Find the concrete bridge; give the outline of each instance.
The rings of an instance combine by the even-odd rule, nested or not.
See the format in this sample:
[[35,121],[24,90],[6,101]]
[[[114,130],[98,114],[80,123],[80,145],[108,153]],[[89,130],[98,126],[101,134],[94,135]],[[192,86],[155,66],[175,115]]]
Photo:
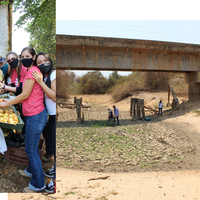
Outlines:
[[188,88],[189,100],[195,100],[200,99],[200,45],[180,43],[165,42],[145,40],[123,39],[116,38],[94,37],[63,35],[56,35],[56,47],[57,69],[70,70],[97,70],[106,71],[104,70],[113,71],[141,71],[185,73],[185,82],[189,84]]

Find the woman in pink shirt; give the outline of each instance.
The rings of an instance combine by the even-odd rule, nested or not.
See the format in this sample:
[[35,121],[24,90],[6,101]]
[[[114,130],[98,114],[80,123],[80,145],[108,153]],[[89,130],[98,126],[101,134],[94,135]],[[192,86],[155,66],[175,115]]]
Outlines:
[[0,85],[2,86],[0,87],[4,89],[5,92],[6,90],[9,91],[13,92],[17,95],[20,94],[22,91],[22,84],[27,72],[27,68],[22,65],[21,60],[18,55],[14,52],[10,52],[6,55],[7,63],[9,64],[10,68],[10,74],[11,82],[11,86],[4,85]]
[[28,71],[24,79],[22,89],[22,93],[14,98],[15,99],[7,100],[5,98],[5,102],[0,102],[0,107],[6,107],[9,105],[13,105],[22,102],[22,112],[25,117],[25,150],[27,155],[29,159],[29,166],[24,170],[19,170],[18,173],[23,176],[31,178],[31,180],[28,187],[24,188],[23,192],[30,193],[35,192],[39,192],[45,189],[46,186],[44,181],[44,177],[43,170],[39,154],[39,150],[38,145],[41,134],[46,124],[47,120],[47,113],[44,107],[44,98],[43,91],[41,87],[35,80],[32,76],[32,72],[36,70],[36,71],[41,72],[35,65],[35,61],[36,55],[35,50],[31,47],[27,47],[23,49],[21,54],[22,58],[22,64],[26,67]]
[[[11,86],[5,85],[2,82],[0,89],[3,89],[4,92],[3,93],[7,91],[14,92],[16,96],[17,95],[21,94],[22,90],[22,85],[27,72],[27,68],[22,65],[21,58],[14,52],[9,52],[6,56],[7,62],[10,67],[10,74],[11,82]],[[20,114],[23,121],[24,121],[24,117],[22,113],[22,106],[20,106]],[[25,134],[25,125],[22,130],[22,134]]]

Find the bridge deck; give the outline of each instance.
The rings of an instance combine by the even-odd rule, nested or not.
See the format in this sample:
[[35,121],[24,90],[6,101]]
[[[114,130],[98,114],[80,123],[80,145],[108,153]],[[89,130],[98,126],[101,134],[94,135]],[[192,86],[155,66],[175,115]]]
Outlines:
[[82,70],[98,70],[121,71],[152,71],[175,72],[195,72],[200,71],[200,45],[192,44],[178,43],[154,41],[112,38],[94,37],[79,36],[61,35],[56,35],[56,42],[57,64],[57,69]]

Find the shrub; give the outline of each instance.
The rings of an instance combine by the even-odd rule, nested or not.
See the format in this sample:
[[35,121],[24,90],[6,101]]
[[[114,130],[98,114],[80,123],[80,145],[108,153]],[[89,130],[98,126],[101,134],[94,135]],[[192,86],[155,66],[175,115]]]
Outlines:
[[103,77],[102,73],[98,71],[94,71],[96,72],[89,72],[83,76],[82,77],[80,80],[79,87],[79,94],[102,94],[106,93],[107,89],[107,81],[105,77]]
[[144,79],[146,88],[149,90],[155,90],[160,89],[158,90],[163,90],[167,91],[168,86],[170,77],[169,73],[157,72],[145,72],[144,75]]
[[69,89],[70,79],[69,72],[65,71],[63,71],[57,70],[56,73],[56,96],[59,98],[64,98],[66,101],[69,97],[69,91],[70,93]]
[[169,84],[173,87],[174,93],[175,91],[176,96],[180,96],[183,97],[188,96],[188,84],[186,84],[184,80],[184,76],[183,72],[182,74],[176,73],[174,73],[170,75],[170,79]]
[[117,84],[117,85],[114,86],[112,90],[112,98],[113,98],[115,102],[122,100],[125,98],[129,97],[131,94],[129,93],[133,93],[135,91],[140,91],[145,90],[144,83],[142,80],[141,74],[137,72],[135,72],[133,73],[127,77],[122,78]]
[[127,77],[123,77],[125,78],[119,80],[117,84],[113,87],[112,92],[112,96],[115,101],[119,101],[130,96],[130,93],[132,93],[135,91],[144,91],[149,90],[151,91],[159,89],[162,90],[166,90],[166,92],[168,88],[169,78],[170,78],[169,73],[148,72],[133,72],[132,74]]

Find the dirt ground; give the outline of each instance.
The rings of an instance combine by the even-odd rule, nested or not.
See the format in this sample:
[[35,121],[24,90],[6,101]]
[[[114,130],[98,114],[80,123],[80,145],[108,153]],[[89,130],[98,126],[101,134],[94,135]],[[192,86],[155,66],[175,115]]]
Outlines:
[[[151,172],[141,173],[137,172],[133,173],[106,173],[92,172],[71,170],[62,168],[57,168],[57,189],[55,194],[43,195],[45,194],[25,194],[13,193],[8,195],[8,200],[28,200],[26,199],[35,200],[52,200],[50,199],[76,200],[80,199],[81,200],[87,199],[96,200],[131,200],[135,199],[140,200],[191,200],[200,199],[200,170],[185,171],[163,172]],[[88,181],[92,178],[104,177],[109,175],[109,178],[105,179],[94,180]]]
[[[0,192],[3,193],[21,193],[23,189],[23,188],[27,187],[30,181],[30,179],[22,177],[16,172],[20,169],[24,170],[27,166],[16,163],[11,162],[4,159],[4,156],[2,156],[2,157],[0,160]],[[42,161],[43,170],[46,171],[48,171],[54,164],[54,162],[53,157],[50,162],[44,162]],[[45,181],[48,182],[49,180],[49,179],[45,177]]]
[[[78,129],[84,134],[83,130],[93,125],[99,128],[99,124],[94,123],[101,122],[103,131],[108,130],[116,136],[122,129],[126,128],[125,133],[127,133],[128,129],[134,125],[134,127],[139,127],[137,133],[141,135],[140,129],[147,130],[142,128],[147,126],[149,130],[154,130],[153,127],[160,132],[158,134],[154,134],[152,140],[160,141],[161,144],[167,146],[165,154],[169,153],[167,159],[172,158],[169,162],[163,162],[166,158],[163,154],[159,157],[155,157],[159,162],[151,166],[147,164],[141,167],[142,160],[131,165],[135,170],[128,170],[128,173],[117,171],[113,168],[108,168],[105,170],[99,171],[100,167],[90,168],[86,166],[85,170],[82,166],[86,163],[84,159],[79,158],[75,168],[69,165],[71,163],[64,164],[60,161],[67,157],[63,152],[64,147],[59,144],[64,143],[57,139],[57,193],[49,195],[39,194],[9,194],[9,200],[14,199],[91,199],[99,200],[110,199],[178,199],[200,199],[200,142],[200,127],[199,118],[200,102],[190,103],[187,102],[185,111],[182,107],[171,115],[167,112],[160,116],[155,115],[149,112],[144,113],[153,120],[149,121],[132,121],[130,115],[130,98],[115,104],[120,112],[120,125],[115,127],[105,127],[107,115],[107,107],[112,108],[113,102],[109,95],[83,95],[76,98],[83,97],[83,105],[91,105],[91,110],[84,110],[85,123],[82,125],[76,125],[76,111],[64,108],[58,108],[59,113],[57,127],[57,136],[64,128],[68,129],[73,128]],[[146,105],[150,105],[154,109],[161,98],[166,105],[167,101],[167,93],[137,93],[131,97],[143,98]],[[172,147],[177,150],[172,156],[168,151]],[[70,152],[71,160],[77,158]],[[188,151],[182,150],[182,147],[188,147]],[[179,102],[187,98],[179,98]],[[97,180],[88,180],[92,178],[97,178]],[[100,160],[104,163],[103,156]],[[120,167],[124,170],[124,164]],[[152,157],[150,154],[147,158]],[[155,142],[155,150],[156,144],[160,144]],[[164,110],[168,109],[166,106]]]
[[[199,157],[200,139],[200,129],[198,110],[200,106],[199,102],[191,103],[186,102],[185,111],[182,107],[169,116],[169,111],[164,113],[162,117],[145,110],[145,115],[153,120],[149,121],[141,121],[143,120],[132,121],[130,115],[130,98],[115,104],[120,112],[120,125],[113,128],[111,123],[109,127],[105,127],[108,113],[107,108],[112,108],[114,103],[109,95],[84,95],[83,98],[83,105],[91,105],[91,110],[83,109],[85,121],[83,124],[77,125],[76,120],[76,111],[65,108],[58,108],[59,113],[57,125],[57,140],[61,141],[57,144],[57,165],[61,167],[66,167],[62,162],[68,156],[74,163],[67,162],[72,165],[67,167],[69,169],[97,171],[104,172],[127,172],[143,171],[141,172],[160,170],[164,171],[179,170],[192,170],[199,169],[200,163]],[[131,97],[143,98],[145,101],[145,105],[150,105],[154,110],[161,98],[165,106],[167,102],[167,93],[139,93]],[[110,134],[113,139],[127,138],[117,146],[115,142],[107,144]],[[89,155],[91,152],[87,153],[90,147],[100,155],[100,158],[94,158]],[[78,142],[79,147],[82,146],[81,142],[86,144],[77,153],[77,148],[73,145],[74,141]],[[140,152],[134,157],[132,156],[128,161],[128,154],[133,153],[133,149],[136,149]],[[102,149],[106,149],[109,144],[114,148],[108,150],[113,156],[101,151]],[[108,165],[112,163],[111,168],[105,167],[99,171],[100,164],[104,164]],[[88,134],[90,138],[87,140],[78,140],[81,138],[85,138]],[[61,130],[66,134],[64,138],[60,137],[62,133]],[[101,163],[93,162],[94,159],[103,161]],[[110,163],[105,163],[109,155]],[[103,139],[99,137],[95,135],[104,135]],[[68,143],[64,143],[66,137],[68,137]],[[68,148],[67,152],[63,152],[63,148]],[[164,106],[164,110],[171,109]],[[182,99],[187,98],[179,98],[180,104]],[[122,159],[114,159],[119,156]],[[130,143],[135,144],[128,147]],[[120,152],[117,150],[123,147]],[[91,135],[88,131],[93,131]],[[92,141],[94,146],[90,145]],[[119,169],[110,169],[114,167]],[[72,153],[76,150],[76,154]],[[87,162],[89,166],[85,166]],[[67,127],[66,130],[62,128]],[[77,133],[78,137],[75,137]],[[106,142],[102,141],[106,139]],[[123,155],[120,155],[122,151]],[[145,157],[143,154],[145,151]],[[149,163],[153,165],[151,167]]]

